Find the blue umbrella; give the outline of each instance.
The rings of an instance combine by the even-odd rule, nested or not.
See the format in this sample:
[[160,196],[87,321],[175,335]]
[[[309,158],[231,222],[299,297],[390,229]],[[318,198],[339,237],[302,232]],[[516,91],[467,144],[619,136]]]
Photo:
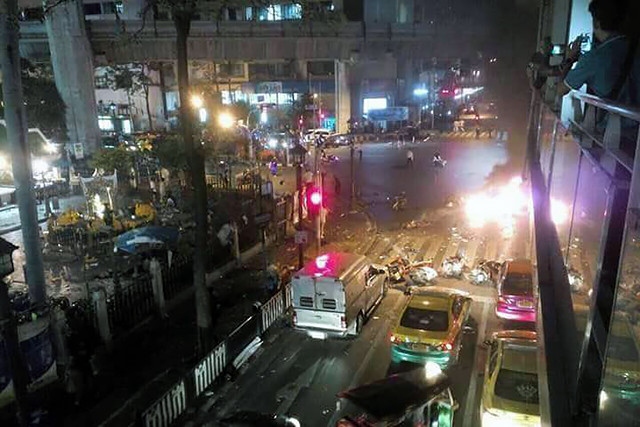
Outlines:
[[175,248],[180,234],[178,228],[155,226],[148,226],[131,230],[118,236],[115,245],[115,250],[118,250],[129,253],[134,254],[156,249]]

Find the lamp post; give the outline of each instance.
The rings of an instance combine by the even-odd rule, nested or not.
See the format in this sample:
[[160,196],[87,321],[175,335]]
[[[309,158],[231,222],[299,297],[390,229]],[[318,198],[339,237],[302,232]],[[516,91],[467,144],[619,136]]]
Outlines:
[[3,279],[14,271],[12,256],[17,247],[4,239],[0,238],[0,330],[4,339],[9,370],[11,374],[16,402],[16,413],[20,426],[27,426],[28,405],[27,404],[27,390],[28,380],[26,368],[20,347],[16,321],[13,315],[8,292],[8,284]]
[[300,270],[304,265],[304,245],[300,236],[302,232],[302,222],[303,216],[302,205],[303,201],[302,186],[302,168],[304,164],[307,151],[302,145],[296,144],[293,149],[290,150],[293,160],[296,166],[296,188],[298,192],[298,220],[296,228],[298,248],[298,266]]

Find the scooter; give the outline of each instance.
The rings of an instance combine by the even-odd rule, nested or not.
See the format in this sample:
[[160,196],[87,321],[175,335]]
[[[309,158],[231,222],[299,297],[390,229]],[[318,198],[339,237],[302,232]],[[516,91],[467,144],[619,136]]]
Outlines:
[[434,167],[444,168],[446,166],[447,162],[447,161],[441,158],[435,157],[433,159],[433,163]]
[[338,161],[339,159],[339,157],[335,155],[331,154],[324,156],[320,160],[324,163],[334,163]]
[[[392,201],[392,210],[397,211],[403,210],[406,206],[407,200],[405,195],[403,194],[401,194],[394,197]],[[390,197],[388,200],[390,200],[391,201]]]

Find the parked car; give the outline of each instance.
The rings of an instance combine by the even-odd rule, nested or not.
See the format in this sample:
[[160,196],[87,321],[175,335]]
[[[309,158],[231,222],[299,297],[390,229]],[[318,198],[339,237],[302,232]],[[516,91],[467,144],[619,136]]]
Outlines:
[[495,332],[491,339],[485,342],[489,348],[489,353],[485,367],[484,379],[480,410],[481,416],[481,423],[482,427],[497,426],[540,426],[540,419],[537,366],[537,341],[535,331],[514,330]]
[[324,129],[320,128],[318,129],[310,129],[305,132],[304,139],[305,142],[311,142],[315,141],[318,137],[326,138],[330,136],[332,133],[329,129]]
[[469,315],[472,299],[461,293],[435,290],[421,291],[412,294],[408,300],[396,325],[392,330],[391,341],[391,358],[394,363],[405,362],[410,362],[424,365],[428,361],[433,361],[444,367],[453,364],[457,361],[461,346],[462,332]]
[[358,335],[367,319],[385,295],[389,285],[388,273],[385,267],[373,263],[364,256],[348,253],[332,252],[317,257],[295,274],[292,280],[293,325],[296,329],[305,331],[311,337],[321,339],[334,336]]
[[500,274],[497,287],[498,293],[498,298],[496,308],[496,315],[504,319],[528,322],[535,322],[536,318],[536,301],[533,282],[533,267],[531,261],[527,259],[506,261],[503,265]]

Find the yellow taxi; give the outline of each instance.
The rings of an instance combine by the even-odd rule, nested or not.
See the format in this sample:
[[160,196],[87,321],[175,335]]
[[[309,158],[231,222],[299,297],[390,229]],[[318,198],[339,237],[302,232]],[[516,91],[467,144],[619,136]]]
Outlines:
[[392,331],[390,339],[391,343],[391,358],[394,363],[407,362],[423,364],[430,360],[445,368],[457,361],[461,345],[462,331],[469,315],[472,300],[463,294],[443,291],[427,290],[412,294],[407,302],[397,323]]
[[500,331],[492,335],[492,339],[486,342],[489,347],[489,353],[485,367],[483,388],[480,412],[483,427],[500,426],[518,426],[527,427],[540,426],[540,420],[537,367],[537,341],[535,332],[522,330],[514,331]]

